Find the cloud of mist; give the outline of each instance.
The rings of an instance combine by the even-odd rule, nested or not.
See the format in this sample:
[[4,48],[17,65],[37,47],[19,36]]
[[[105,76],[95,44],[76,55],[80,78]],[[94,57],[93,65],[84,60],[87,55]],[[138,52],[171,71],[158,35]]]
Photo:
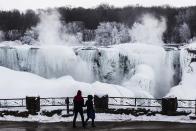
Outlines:
[[163,43],[162,38],[163,34],[165,31],[167,27],[166,25],[166,21],[164,17],[162,17],[159,19],[155,18],[153,15],[149,14],[145,14],[137,21],[139,22],[135,22],[130,32],[131,38],[133,43],[134,42],[145,43],[155,45],[162,45]]
[[40,16],[40,23],[33,29],[36,30],[38,33],[38,40],[41,46],[42,45],[74,45],[79,43],[78,39],[74,36],[67,33],[66,30],[66,26],[63,25],[60,20],[60,14],[55,10],[51,10],[46,12],[41,12],[39,18]]
[[60,17],[58,13],[55,11],[51,11],[53,12],[41,12],[40,17],[40,22],[37,26],[36,28],[38,32],[39,35],[38,40],[39,40],[41,44],[52,45],[59,43],[57,44],[63,44],[59,35],[61,27],[61,22],[60,24],[59,17]]
[[143,14],[137,22],[135,22],[130,31],[131,39],[133,43],[137,43],[154,45],[156,46],[149,46],[149,48],[156,48],[157,46],[157,51],[159,48],[159,53],[156,54],[158,58],[157,60],[152,59],[154,57],[149,56],[149,59],[151,59],[153,64],[151,65],[155,65],[155,66],[151,68],[154,70],[155,76],[155,87],[153,91],[153,95],[158,98],[163,96],[168,92],[172,85],[174,71],[173,69],[173,65],[170,61],[169,54],[164,49],[162,45],[164,44],[163,40],[162,39],[163,35],[167,28],[166,24],[166,20],[164,17],[160,17],[159,19],[154,16],[150,14]]

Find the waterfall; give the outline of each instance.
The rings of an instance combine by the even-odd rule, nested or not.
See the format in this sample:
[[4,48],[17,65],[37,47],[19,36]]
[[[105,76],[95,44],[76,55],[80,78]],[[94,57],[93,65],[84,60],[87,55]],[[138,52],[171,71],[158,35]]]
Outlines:
[[[71,47],[63,46],[48,46],[50,47],[42,46],[0,46],[0,65],[14,70],[31,72],[46,78],[58,78],[64,76],[72,76],[75,80],[85,82],[91,83],[97,81],[113,84],[117,84],[120,85],[129,81],[136,84],[137,87],[149,92],[156,97],[165,95],[168,91],[173,85],[178,84],[179,78],[179,50],[171,50],[167,51],[162,47],[152,45],[138,44],[124,44],[122,45],[118,45],[107,47],[79,47],[75,46]],[[132,86],[128,84],[127,87]]]

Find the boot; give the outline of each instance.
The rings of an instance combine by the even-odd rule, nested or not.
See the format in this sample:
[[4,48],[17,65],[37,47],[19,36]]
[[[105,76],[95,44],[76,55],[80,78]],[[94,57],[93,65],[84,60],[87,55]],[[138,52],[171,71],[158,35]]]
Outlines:
[[73,128],[76,128],[76,126],[74,122],[73,124]]

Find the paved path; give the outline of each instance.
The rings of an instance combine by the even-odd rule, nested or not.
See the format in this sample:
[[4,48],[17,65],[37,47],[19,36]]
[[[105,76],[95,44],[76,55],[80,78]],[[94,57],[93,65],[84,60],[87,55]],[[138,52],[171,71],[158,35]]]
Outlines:
[[72,128],[72,123],[62,123],[64,122],[56,123],[46,123],[44,124],[32,122],[0,122],[0,131],[82,131],[80,130],[93,131],[196,131],[196,124],[185,124],[179,123],[159,122],[97,122],[96,125],[98,125],[94,128],[89,126],[88,127],[84,129],[85,128],[80,127],[81,123],[77,123],[78,127],[76,128]]

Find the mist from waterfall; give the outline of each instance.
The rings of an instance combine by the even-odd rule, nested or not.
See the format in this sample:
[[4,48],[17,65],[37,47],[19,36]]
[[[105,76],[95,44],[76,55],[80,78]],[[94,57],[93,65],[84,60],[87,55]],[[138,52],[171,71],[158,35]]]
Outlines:
[[60,20],[60,14],[55,10],[50,10],[45,12],[45,11],[40,12],[39,16],[40,20],[40,21],[37,26],[33,28],[38,34],[38,41],[40,45],[44,46],[61,45],[67,45],[65,46],[74,45],[78,45],[79,43],[79,41],[75,36],[68,33],[67,32],[67,28],[65,24],[64,26]]
[[37,65],[34,67],[30,67],[30,70],[34,73],[38,74],[47,78],[53,78],[51,77],[57,78],[65,75],[69,75],[73,77],[75,79],[81,81],[88,82],[92,82],[93,77],[88,67],[88,64],[79,57],[77,57],[72,47],[69,46],[78,45],[79,43],[78,39],[73,35],[67,33],[67,29],[66,25],[63,25],[60,20],[60,15],[57,10],[52,10],[45,12],[41,12],[39,16],[40,18],[40,22],[37,26],[32,29],[38,32],[38,39],[36,43],[34,44],[38,45],[39,50],[33,53],[36,53],[31,55],[36,57],[29,58],[33,61],[29,62],[35,64],[28,64],[31,65]]
[[[174,73],[173,64],[173,58],[175,54],[173,54],[170,52],[166,52],[163,47],[164,42],[162,41],[163,34],[166,30],[166,20],[164,17],[160,17],[159,19],[154,16],[150,14],[144,14],[140,17],[139,17],[138,21],[133,24],[133,26],[130,31],[131,39],[133,43],[140,44],[144,44],[156,46],[159,47],[156,49],[161,51],[160,52],[153,55],[157,55],[157,59],[155,59],[155,56],[145,57],[149,60],[145,60],[143,61],[148,61],[148,65],[142,66],[138,65],[138,68],[136,68],[136,73],[135,74],[129,81],[125,81],[124,84],[129,87],[133,86],[133,88],[137,86],[140,86],[140,88],[143,88],[148,91],[151,92],[152,95],[156,97],[162,97],[169,91],[173,84],[173,77]],[[150,89],[146,89],[145,85],[149,85]],[[145,48],[152,48],[152,46],[149,46]],[[134,83],[135,79],[139,82]],[[138,72],[137,70],[141,70]],[[153,73],[153,78],[152,76]]]
[[130,35],[131,35],[132,42],[142,43],[155,45],[162,46],[164,42],[163,43],[162,36],[163,38],[163,33],[165,32],[167,28],[166,23],[166,19],[164,17],[160,17],[160,19],[156,18],[151,14],[143,14],[143,15],[139,17],[137,22],[134,23],[130,31]]
[[56,12],[58,11],[51,11],[49,12],[41,12],[40,17],[40,22],[36,27],[37,30],[39,35],[38,39],[41,45],[62,45],[63,43],[63,42],[60,35],[61,31],[62,25],[59,19],[60,15]]

